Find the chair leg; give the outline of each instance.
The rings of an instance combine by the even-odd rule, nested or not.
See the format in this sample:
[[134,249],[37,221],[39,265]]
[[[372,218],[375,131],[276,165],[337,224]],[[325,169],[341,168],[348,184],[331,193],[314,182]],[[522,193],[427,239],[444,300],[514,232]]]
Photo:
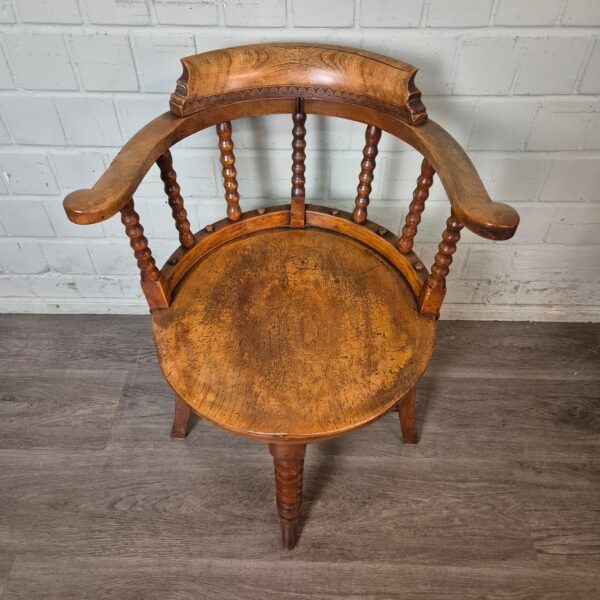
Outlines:
[[416,385],[398,402],[398,407],[401,430],[404,442],[410,444],[415,444],[418,442],[418,438],[416,426],[415,413]]
[[303,469],[306,444],[281,444],[271,443],[268,448],[273,457],[276,488],[276,502],[281,526],[283,546],[287,549],[295,548],[298,538],[298,520],[300,512],[302,496]]
[[191,408],[180,398],[176,395],[175,400],[175,411],[171,434],[171,438],[185,438],[187,434],[188,425],[191,414]]

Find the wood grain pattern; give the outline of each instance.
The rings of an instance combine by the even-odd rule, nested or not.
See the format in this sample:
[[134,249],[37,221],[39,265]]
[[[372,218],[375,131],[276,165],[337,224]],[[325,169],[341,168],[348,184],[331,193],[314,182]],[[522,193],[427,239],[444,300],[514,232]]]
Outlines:
[[[395,135],[420,151],[439,174],[456,215],[472,231],[490,239],[508,239],[514,234],[519,221],[517,212],[505,205],[491,202],[471,162],[456,141],[436,124],[428,121],[414,82],[415,68],[386,57],[348,48],[330,46],[324,47],[281,44],[267,44],[235,48],[211,52],[184,59],[184,73],[172,98],[172,107],[178,114],[191,113],[181,118],[167,113],[152,121],[130,140],[113,161],[107,171],[92,189],[73,192],[65,198],[64,207],[69,218],[76,223],[94,223],[108,218],[123,208],[154,161],[178,141],[204,128],[240,117],[293,112],[295,98],[304,98],[306,112],[346,118],[372,125]],[[292,84],[297,73],[309,82],[307,86]],[[333,89],[328,85],[337,80],[343,89]],[[366,95],[347,90],[357,85]]]
[[413,248],[414,241],[421,218],[421,215],[425,207],[425,203],[429,195],[429,190],[433,182],[433,177],[435,172],[433,168],[425,158],[421,166],[421,172],[417,181],[417,185],[413,195],[398,244],[399,250],[404,253],[410,252]]
[[157,161],[164,187],[176,226],[179,233],[179,239],[181,244],[184,249],[189,249],[195,245],[190,223],[187,217],[187,212],[184,207],[184,202],[180,192],[180,187],[177,181],[177,176],[173,166],[172,156],[170,151],[166,151]]
[[160,273],[156,265],[150,249],[148,245],[148,241],[144,234],[144,230],[140,222],[139,216],[134,207],[133,199],[131,199],[127,205],[121,210],[121,220],[125,228],[125,233],[129,237],[131,246],[133,250],[141,276],[142,281],[155,281],[159,279]]
[[418,437],[416,423],[415,403],[416,399],[416,387],[413,387],[409,392],[402,397],[398,404],[399,419],[404,442],[410,444],[416,444],[418,441]]
[[239,220],[241,213],[239,202],[240,197],[238,192],[237,173],[235,166],[234,144],[232,138],[232,126],[230,121],[226,121],[217,125],[216,128],[219,139],[220,160],[222,167],[223,185],[225,189],[225,199],[227,203],[227,216],[230,221],[235,221]]
[[141,286],[151,310],[166,308],[169,304],[169,297],[170,293],[165,281],[157,267],[151,251],[137,212],[134,208],[134,202],[131,198],[128,203],[121,209],[121,221],[125,227],[125,231],[130,240],[130,245],[133,250],[141,276]]
[[175,411],[173,423],[171,430],[171,438],[185,438],[187,434],[189,422],[191,414],[191,410],[187,404],[180,398],[176,395],[175,400]]
[[[166,436],[172,417],[172,395],[159,370],[147,317],[83,315],[0,315],[0,440],[12,428],[11,445],[0,449],[0,587],[4,579],[4,600],[78,599],[94,594],[94,598],[188,598],[268,600],[284,597],[293,588],[298,599],[353,597],[467,599],[589,600],[600,595],[597,504],[600,487],[599,324],[560,323],[438,322],[440,343],[418,393],[417,420],[423,437],[417,446],[399,444],[397,415],[391,414],[352,434],[313,445],[305,462],[302,539],[292,554],[282,552],[274,523],[272,465],[264,446],[197,421],[185,442],[173,442]],[[102,426],[104,437],[113,423],[108,445],[92,429]],[[21,375],[13,371],[26,363],[35,367]],[[105,379],[105,372],[121,372],[119,381]],[[20,394],[18,409],[5,397]],[[98,408],[109,400],[111,408],[103,413]]]
[[278,229],[253,234],[217,249],[194,265],[179,284],[170,309],[154,314],[153,325],[161,367],[172,388],[201,416],[223,428],[267,441],[306,441],[324,438],[364,425],[385,413],[421,377],[433,348],[434,322],[418,317],[414,296],[404,280],[389,263],[367,247],[344,236],[320,230]]
[[453,258],[463,225],[453,214],[446,220],[446,228],[442,235],[442,240],[439,245],[430,274],[425,285],[422,289],[419,301],[420,314],[438,316],[446,291],[446,278],[448,275]]
[[376,157],[378,153],[378,143],[381,137],[381,129],[370,125],[366,128],[365,135],[365,145],[363,151],[363,158],[361,164],[361,170],[359,176],[359,184],[357,188],[357,195],[355,201],[355,208],[353,212],[353,220],[357,223],[363,223],[367,218],[367,209],[372,188],[371,186],[374,176],[374,171],[376,164]]
[[182,59],[183,73],[170,100],[171,111],[178,116],[186,116],[218,104],[254,98],[291,97],[299,96],[314,97],[333,97],[338,101],[373,107],[390,113],[410,123],[422,123],[427,117],[420,93],[414,83],[417,68],[400,61],[366,51],[338,46],[321,46],[306,44],[284,44],[278,43],[241,46],[204,53]]
[[[455,213],[468,229],[485,238],[503,240],[513,236],[519,223],[518,213],[508,205],[491,201],[472,163],[460,145],[442,128],[430,120],[418,127],[412,127],[401,121],[371,109],[341,104],[332,99],[325,100],[305,99],[305,113],[346,118],[372,124],[398,137],[422,153],[432,165],[440,178]],[[258,99],[223,106],[180,118],[168,113],[159,116],[130,139],[92,189],[72,192],[64,200],[65,212],[71,221],[81,224],[95,223],[106,219],[117,213],[129,200],[152,165],[163,152],[177,142],[196,132],[219,123],[226,119],[293,112],[293,99],[266,100]]]
[[296,98],[295,103],[295,110],[293,116],[294,126],[292,131],[293,139],[292,146],[293,150],[292,155],[292,177],[291,200],[291,218],[290,222],[293,227],[303,227],[305,223],[305,172],[306,168],[305,164],[306,156],[305,152],[306,144],[305,138],[306,134],[306,115],[304,112],[304,103],[302,98]]
[[293,549],[296,545],[298,538],[298,521],[300,513],[302,497],[304,460],[306,444],[269,444],[269,450],[273,458],[276,489],[276,503],[281,525],[283,547],[287,549]]

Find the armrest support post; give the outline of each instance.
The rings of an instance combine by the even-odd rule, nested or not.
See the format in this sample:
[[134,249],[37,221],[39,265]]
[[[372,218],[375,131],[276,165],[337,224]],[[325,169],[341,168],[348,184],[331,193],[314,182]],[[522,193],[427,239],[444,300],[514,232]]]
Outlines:
[[426,282],[421,291],[419,302],[420,314],[437,318],[446,292],[446,278],[449,273],[450,268],[463,225],[452,213],[446,222],[446,228],[442,235],[442,240],[439,245],[430,274]]
[[133,250],[141,276],[141,285],[151,309],[167,308],[169,304],[167,286],[160,272],[157,268],[146,238],[144,234],[144,230],[140,222],[138,213],[135,211],[133,199],[128,202],[121,210],[121,221],[125,227],[125,231],[130,240],[130,245]]

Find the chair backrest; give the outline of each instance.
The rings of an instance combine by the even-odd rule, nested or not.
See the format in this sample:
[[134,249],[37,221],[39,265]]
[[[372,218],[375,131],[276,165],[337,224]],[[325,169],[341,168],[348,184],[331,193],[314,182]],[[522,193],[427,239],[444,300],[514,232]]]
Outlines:
[[[517,213],[507,205],[491,202],[474,167],[457,141],[429,118],[414,80],[418,69],[400,61],[369,52],[342,47],[293,44],[261,44],[217,50],[182,59],[183,73],[170,100],[170,111],[145,126],[128,142],[93,188],[72,193],[65,200],[65,209],[72,222],[89,223],[100,221],[120,211],[140,268],[143,288],[152,310],[168,307],[170,294],[186,271],[199,257],[220,243],[251,230],[282,225],[301,227],[311,224],[339,230],[375,247],[402,270],[418,299],[421,315],[428,317],[437,316],[446,291],[445,279],[463,226],[489,239],[507,239],[513,235],[519,222]],[[291,203],[277,210],[241,211],[235,163],[232,120],[244,117],[285,113],[292,114]],[[342,117],[366,124],[365,139],[354,210],[349,213],[305,205],[306,118],[308,114]],[[193,235],[176,177],[169,148],[182,139],[209,126],[216,126],[228,218]],[[425,157],[400,238],[368,221],[368,205],[382,130],[395,135],[418,150]],[[157,162],[182,245],[161,270],[157,269],[133,204],[133,194],[152,163]],[[435,173],[439,176],[450,200],[450,214],[430,274],[413,252],[413,243]]]

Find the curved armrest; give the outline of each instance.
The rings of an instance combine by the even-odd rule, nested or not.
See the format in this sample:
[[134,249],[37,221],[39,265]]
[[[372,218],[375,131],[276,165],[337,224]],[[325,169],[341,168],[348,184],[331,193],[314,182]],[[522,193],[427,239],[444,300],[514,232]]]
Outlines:
[[79,224],[87,224],[96,223],[109,218],[121,210],[130,199],[151,166],[169,147],[187,134],[191,118],[179,118],[167,112],[153,120],[133,136],[120,151],[107,169],[92,188],[75,191],[66,196],[63,205],[68,218],[73,222]]
[[505,204],[492,202],[473,164],[463,149],[453,137],[435,122],[430,120],[414,128],[419,146],[438,174],[451,203],[453,213],[468,229],[485,238],[496,240],[506,240],[514,235],[520,220],[518,213],[511,207]]

